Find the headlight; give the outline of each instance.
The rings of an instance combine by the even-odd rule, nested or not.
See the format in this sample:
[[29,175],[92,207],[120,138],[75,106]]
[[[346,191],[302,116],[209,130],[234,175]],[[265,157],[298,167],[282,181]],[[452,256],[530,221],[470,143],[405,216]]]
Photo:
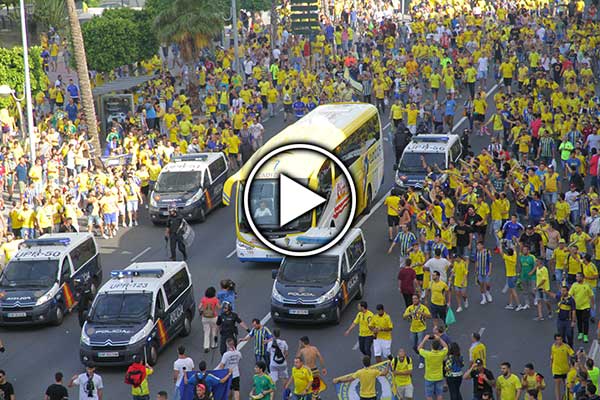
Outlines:
[[327,292],[316,300],[319,303],[323,303],[327,302],[331,300],[336,296],[339,291],[340,287],[339,282],[336,281],[335,285]]
[[52,298],[50,291],[46,293],[38,298],[36,302],[36,306],[39,306],[51,300]]
[[89,346],[91,342],[89,337],[86,332],[86,325],[84,325],[81,332],[81,336],[80,339],[81,343],[82,343]]
[[283,303],[284,302],[284,298],[278,291],[276,287],[276,286],[275,282],[272,289],[272,298],[279,302]]
[[201,199],[204,193],[203,191],[198,191],[198,192],[191,197],[191,198],[186,201],[185,205],[188,206],[189,206],[198,201]]
[[129,343],[130,345],[136,343],[145,338],[145,329],[142,329],[139,331],[130,338]]

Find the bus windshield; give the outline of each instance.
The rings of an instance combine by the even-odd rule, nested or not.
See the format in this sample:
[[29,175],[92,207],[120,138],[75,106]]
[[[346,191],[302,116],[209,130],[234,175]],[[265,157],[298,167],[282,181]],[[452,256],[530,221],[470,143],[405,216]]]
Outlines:
[[95,302],[90,319],[94,322],[125,323],[138,323],[147,321],[150,317],[150,312],[152,308],[152,297],[150,293],[111,293],[109,294],[100,294]]
[[316,257],[304,257],[296,258],[292,257],[286,258],[281,267],[278,278],[281,282],[286,282],[304,284],[308,283],[325,284],[334,283],[338,277],[338,256],[318,256]]
[[402,157],[402,158],[398,167],[398,171],[402,172],[417,173],[425,173],[426,171],[424,167],[422,162],[421,157],[425,157],[425,163],[433,169],[436,164],[442,169],[446,168],[445,157],[445,153],[413,153],[405,152]]
[[57,279],[58,273],[58,260],[19,260],[19,261],[10,261],[3,271],[0,281],[0,286],[5,287],[51,287]]
[[[254,222],[256,226],[267,232],[277,232],[306,231],[311,227],[312,217],[312,213],[307,213],[293,221],[282,227],[279,226],[279,180],[275,179],[257,179],[252,183],[252,187],[250,193],[250,210]],[[240,220],[242,227],[247,225],[245,216],[243,210],[240,210]],[[243,196],[243,190],[240,190],[240,196]]]
[[201,185],[202,177],[202,171],[165,171],[160,174],[156,183],[155,190],[160,193],[179,192],[188,192],[197,191]]

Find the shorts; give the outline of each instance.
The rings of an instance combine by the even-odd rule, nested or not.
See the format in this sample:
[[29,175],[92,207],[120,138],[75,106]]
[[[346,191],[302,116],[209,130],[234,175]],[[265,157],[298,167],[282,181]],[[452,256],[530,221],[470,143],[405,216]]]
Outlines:
[[516,287],[517,282],[517,278],[516,276],[512,276],[510,277],[506,277],[506,283],[507,287],[511,289],[515,289]]
[[119,213],[120,215],[124,215],[125,213],[125,203],[119,203],[118,206]]
[[98,226],[102,224],[102,220],[101,220],[100,216],[93,216],[91,215],[87,217],[87,224],[90,225],[98,225]]
[[478,275],[478,282],[483,283],[489,283],[490,281],[490,276],[486,276]]
[[292,104],[284,104],[284,112],[289,113],[293,113],[293,111]]
[[512,84],[512,78],[503,78],[504,86],[506,87],[510,87]]
[[289,375],[287,369],[287,364],[282,365],[278,364],[271,363],[270,366],[270,372],[269,374],[274,383],[275,382],[276,382],[280,379],[288,379]]
[[477,113],[474,113],[473,115],[474,121],[480,122],[484,122],[485,116],[485,115]]
[[145,185],[147,186],[142,186],[140,189],[141,193],[145,196],[148,196],[149,190],[149,185]]
[[437,318],[445,321],[447,311],[447,307],[434,304],[431,304],[430,310],[431,314],[431,316],[433,319]]
[[433,381],[425,380],[425,397],[432,398],[443,395],[444,381],[445,380]]
[[422,283],[424,278],[424,274],[416,274],[416,279],[417,281]]
[[477,79],[485,79],[487,75],[487,71],[478,70],[477,75]]
[[139,201],[137,200],[130,200],[132,201],[127,201],[126,207],[129,212],[134,212],[138,211],[139,203]]
[[387,217],[388,226],[390,227],[394,227],[399,225],[399,216],[395,216],[389,215]]
[[231,390],[234,391],[238,391],[239,393],[240,387],[240,380],[239,375],[238,377],[232,378],[231,385]]
[[104,223],[107,225],[111,224],[115,224],[116,226],[117,220],[116,213],[107,213],[103,215],[104,219]]
[[535,294],[535,299],[539,301],[540,300],[544,301],[548,301],[548,297],[546,293],[543,289],[536,289]]
[[565,380],[567,376],[567,374],[553,374],[553,378],[556,379],[560,379]]
[[453,289],[457,292],[466,295],[467,291],[467,289],[466,287],[454,286]]
[[384,358],[391,354],[391,340],[377,339],[375,339],[373,343],[374,354],[376,357],[379,356],[384,357]]
[[399,386],[396,388],[397,394],[396,399],[401,398],[413,398],[414,388],[412,384],[407,384],[409,385]]

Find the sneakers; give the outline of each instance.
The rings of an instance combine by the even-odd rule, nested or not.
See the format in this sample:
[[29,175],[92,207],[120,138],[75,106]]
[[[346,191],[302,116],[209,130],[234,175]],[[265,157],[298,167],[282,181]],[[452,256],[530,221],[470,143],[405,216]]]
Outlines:
[[524,308],[520,303],[515,310],[518,311],[520,311],[524,309]]
[[516,307],[512,304],[507,304],[505,307],[505,309],[510,310],[514,310],[515,308]]
[[419,363],[418,367],[419,369],[423,369],[424,368],[424,364],[422,362],[420,363]]
[[584,336],[583,333],[579,333],[577,337],[578,340],[582,340]]
[[464,307],[466,310],[469,306],[469,302],[468,299],[464,299]]
[[530,308],[530,305],[529,304],[525,304],[522,308],[522,310],[525,310]]
[[456,310],[457,314],[458,312],[462,312],[463,310],[463,308],[462,307],[458,307]]
[[108,236],[106,234],[102,234],[102,236],[104,239],[108,239]]
[[138,222],[136,219],[134,222],[134,226],[138,226]]
[[483,305],[487,304],[487,302],[486,298],[483,298],[480,303],[482,305]]
[[588,335],[584,335],[583,337],[583,341],[584,343],[588,343],[589,339],[588,341]]
[[487,301],[487,302],[491,303],[492,301],[492,296],[490,292],[486,292],[485,294]]

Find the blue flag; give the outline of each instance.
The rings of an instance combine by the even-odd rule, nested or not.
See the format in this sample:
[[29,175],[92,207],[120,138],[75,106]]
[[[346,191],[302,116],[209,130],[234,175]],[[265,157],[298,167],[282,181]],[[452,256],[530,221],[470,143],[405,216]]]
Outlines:
[[[228,400],[231,383],[231,377],[224,383],[218,383],[211,385],[209,377],[204,379],[210,388],[214,400]],[[195,391],[193,383],[188,382],[188,384],[182,384],[179,389],[180,391],[180,400],[193,400]],[[216,370],[206,371],[207,376],[211,375],[220,380],[228,374],[228,369],[223,369],[221,370]],[[188,380],[192,380],[192,377],[197,374],[202,374],[197,371],[188,371],[187,374]]]

